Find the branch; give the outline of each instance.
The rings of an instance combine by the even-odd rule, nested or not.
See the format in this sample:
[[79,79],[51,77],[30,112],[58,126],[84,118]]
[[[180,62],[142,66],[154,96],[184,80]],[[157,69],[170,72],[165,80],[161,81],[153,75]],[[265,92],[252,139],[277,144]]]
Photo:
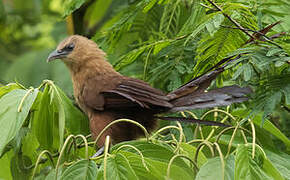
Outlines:
[[243,28],[238,22],[231,18],[228,14],[224,13],[222,9],[216,4],[212,1],[210,0],[206,0],[215,7],[218,11],[222,12],[223,15],[227,18],[234,24],[236,24],[234,25],[245,33],[245,34],[254,39],[256,39],[256,38]]
[[[284,49],[281,46],[276,43],[272,41],[273,39],[278,38],[281,36],[285,35],[287,33],[283,32],[279,33],[274,35],[270,37],[267,36],[263,33],[259,31],[243,28],[243,29],[236,27],[227,26],[221,25],[221,27],[225,28],[238,29],[244,31],[248,31],[253,32],[259,35],[264,37],[266,39],[260,41],[265,41],[276,46],[281,49]],[[248,44],[248,43],[252,42],[252,39],[251,39],[244,44]],[[254,39],[258,39],[260,38],[256,38]]]

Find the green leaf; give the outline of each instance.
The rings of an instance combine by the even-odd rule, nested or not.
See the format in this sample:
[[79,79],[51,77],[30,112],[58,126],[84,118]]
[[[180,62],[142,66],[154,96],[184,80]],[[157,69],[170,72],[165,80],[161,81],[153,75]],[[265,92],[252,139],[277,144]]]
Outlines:
[[[99,23],[101,23],[101,22],[109,9],[111,4],[112,4],[112,0],[100,0],[96,1],[89,6],[88,7],[84,16],[84,21],[88,23],[88,28],[94,27],[92,26]],[[101,7],[103,8],[100,8]]]
[[146,13],[157,3],[157,0],[150,0],[143,9],[143,12]]
[[13,177],[13,179],[29,180],[30,175],[31,171],[31,169],[24,168],[32,165],[32,164],[31,160],[26,156],[22,156],[21,154],[17,153],[11,159],[11,164],[10,162],[11,168],[11,173]]
[[159,53],[162,49],[170,45],[170,41],[168,40],[169,41],[164,41],[156,44],[154,47],[153,55],[154,54],[155,55]]
[[7,93],[8,93],[13,90],[16,89],[20,89],[21,87],[15,83],[10,83],[12,84],[9,84],[5,86],[0,87],[0,98]]
[[284,51],[278,48],[273,48],[271,49],[267,52],[266,56],[272,56],[278,53],[279,52],[280,52]]
[[[260,114],[256,114],[252,119],[255,125],[260,127],[264,129],[268,132],[273,135],[277,138],[281,140],[285,144],[287,148],[290,148],[290,140],[272,123],[268,120],[263,123],[263,126],[262,123],[262,117],[263,113],[258,113]],[[249,116],[249,112],[248,109],[244,108],[244,109],[239,108],[241,109],[237,109],[232,113],[234,116],[238,116],[241,118],[246,118]]]
[[95,162],[90,160],[80,160],[67,168],[63,173],[60,178],[62,180],[91,180],[96,179],[97,174],[98,170],[97,166]]
[[54,127],[55,117],[55,113],[52,106],[54,106],[55,105],[50,102],[50,96],[49,94],[50,86],[46,85],[43,91],[43,93],[39,93],[39,95],[37,99],[39,102],[33,113],[33,120],[32,129],[33,133],[37,139],[42,149],[53,150],[52,144],[55,136],[54,135]]
[[88,0],[66,0],[64,4],[64,12],[63,17],[65,17],[69,15],[76,10],[82,6],[80,5],[82,5]]
[[12,175],[10,169],[11,163],[10,165],[11,161],[11,157],[15,154],[14,153],[13,151],[8,151],[10,152],[5,153],[5,155],[0,158],[0,164],[1,168],[0,169],[0,179],[3,180],[1,179],[5,180],[12,179]]
[[[118,152],[122,153],[128,160],[135,173],[139,178],[140,179],[145,180],[158,179],[164,179],[167,175],[168,162],[165,162],[165,159],[160,159],[158,160],[154,158],[148,157],[148,156],[144,158],[145,163],[149,170],[148,172],[142,163],[142,159],[141,156],[131,152],[123,151]],[[175,180],[179,180],[181,176],[183,180],[190,180],[194,178],[195,174],[189,166],[184,163],[184,165],[180,165],[180,164],[174,161],[170,169],[170,176],[169,174],[170,179]],[[181,158],[177,158],[176,161],[181,161],[182,163],[183,159]],[[158,155],[162,156],[162,153]],[[170,160],[170,157],[169,159],[166,160]]]
[[244,74],[244,79],[245,81],[249,81],[251,79],[253,72],[252,66],[248,64],[244,64],[246,65],[242,65],[244,66],[243,71],[244,69],[243,76]]
[[89,133],[89,122],[87,118],[84,113],[81,112],[72,102],[58,86],[56,86],[57,89],[62,100],[63,105],[65,113],[65,125],[68,129],[70,134],[83,134],[88,135]]
[[259,179],[263,180],[270,179],[276,179],[274,180],[284,179],[274,166],[272,164],[264,155],[259,148],[255,148],[255,157],[256,158],[252,159],[252,150],[251,145],[241,145],[237,148],[236,152],[235,165],[235,178],[236,180],[243,179],[241,180],[248,179],[259,180]]
[[[106,175],[107,179],[122,180],[132,179],[136,179],[137,180],[138,178],[132,168],[127,158],[123,155],[118,153],[114,156],[107,159],[107,164],[106,168],[107,172]],[[99,174],[98,175],[98,179],[103,179],[104,173],[104,165],[103,163]]]
[[49,85],[51,86],[50,99],[51,103],[56,104],[54,105],[58,108],[54,111],[58,112],[58,124],[59,142],[60,146],[58,147],[61,148],[62,147],[64,139],[65,125],[66,118],[65,117],[64,101],[59,91],[59,90],[55,84],[52,83],[54,82],[49,81]]
[[275,63],[275,67],[279,67],[285,64],[285,62],[283,61],[276,61]]
[[[194,161],[195,153],[196,155],[196,150],[197,148],[189,144],[185,143],[181,143],[180,146],[182,154],[186,155],[188,157],[193,161]],[[203,152],[200,149],[197,159],[197,163],[198,167],[201,167],[203,164],[207,162],[207,159]]]
[[[222,168],[221,161],[219,157],[215,157],[215,158],[208,159],[208,160],[200,169],[197,174],[196,179],[197,180],[214,180],[223,179]],[[225,159],[225,170],[224,179],[227,180],[233,180],[234,178],[234,169],[235,165],[234,158],[232,155]]]
[[267,103],[266,105],[265,103],[264,109],[264,113],[263,117],[265,118],[266,117],[273,112],[277,104],[281,101],[282,93],[279,91],[275,92],[274,92],[271,97]]
[[[117,153],[113,150],[115,150],[123,145],[131,145],[138,149],[141,152],[145,159],[144,158],[145,163],[149,169],[149,171],[147,171],[142,162],[141,156],[133,149],[129,147],[125,147],[121,149],[118,153],[122,153],[128,160],[130,164],[137,176],[141,179],[164,179],[167,173],[167,169],[169,161],[175,155],[166,145],[166,147],[156,144],[149,143],[145,141],[131,141],[129,142],[125,142],[115,145],[112,149],[113,153]],[[179,179],[181,176],[184,179],[192,179],[195,174],[192,168],[188,166],[182,158],[176,158],[173,163],[170,172],[170,179]]]
[[274,166],[280,173],[285,179],[290,180],[290,155],[286,154],[282,152],[274,152],[267,150],[264,151],[266,152],[268,159],[272,162]]
[[244,66],[245,68],[244,64],[243,66],[239,67],[238,68],[235,72],[232,78],[234,80],[238,78],[244,70]]
[[[22,126],[36,97],[37,97],[38,91],[37,89],[31,91],[27,90],[16,89],[3,96],[0,100],[0,156],[2,153],[4,148],[15,136],[18,132]],[[23,102],[21,106],[22,106],[19,113],[18,111],[21,102]],[[24,96],[26,96],[25,99],[24,98],[23,100]]]

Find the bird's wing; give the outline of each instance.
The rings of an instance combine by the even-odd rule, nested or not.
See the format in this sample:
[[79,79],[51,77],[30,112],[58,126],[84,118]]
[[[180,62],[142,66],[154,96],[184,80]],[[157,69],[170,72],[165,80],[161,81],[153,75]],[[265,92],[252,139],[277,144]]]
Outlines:
[[170,99],[161,91],[152,87],[148,84],[143,81],[137,79],[131,78],[126,78],[118,84],[114,89],[107,90],[100,92],[104,99],[103,105],[104,109],[109,109],[116,108],[120,109],[124,108],[137,107],[145,108],[149,109],[159,107],[164,109],[168,109],[173,107],[173,105],[167,101]]

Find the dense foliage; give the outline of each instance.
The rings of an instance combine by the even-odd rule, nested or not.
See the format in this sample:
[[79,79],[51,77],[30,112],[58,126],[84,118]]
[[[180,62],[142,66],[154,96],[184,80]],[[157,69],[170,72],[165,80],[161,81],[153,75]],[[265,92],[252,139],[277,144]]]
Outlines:
[[[30,0],[23,4],[21,0],[8,1],[0,0],[0,84],[0,179],[166,179],[290,179],[290,67],[290,39],[289,35],[290,29],[289,13],[290,3],[286,0],[249,1],[245,0],[114,0],[65,0],[43,0],[38,2]],[[178,116],[190,116],[200,119],[220,121],[233,126],[226,128],[201,126],[194,124],[161,121],[159,129],[150,134],[139,124],[131,120],[123,119],[115,122],[129,121],[143,129],[145,138],[109,146],[111,138],[107,137],[104,154],[99,157],[91,158],[95,151],[95,143],[90,137],[87,117],[73,104],[71,85],[68,72],[60,61],[49,65],[45,63],[47,55],[66,34],[76,33],[90,37],[99,44],[102,49],[107,52],[108,59],[121,74],[141,79],[166,92],[172,91],[191,79],[208,71],[221,60],[229,57],[238,58],[228,65],[226,70],[211,84],[210,88],[221,87],[227,85],[238,84],[242,86],[251,86],[254,91],[250,101],[228,107],[180,112]],[[16,79],[16,83],[8,83]]]

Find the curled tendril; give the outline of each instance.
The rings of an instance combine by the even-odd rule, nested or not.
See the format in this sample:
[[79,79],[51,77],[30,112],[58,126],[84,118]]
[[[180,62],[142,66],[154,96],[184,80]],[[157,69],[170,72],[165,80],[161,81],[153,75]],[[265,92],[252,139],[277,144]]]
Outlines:
[[137,148],[131,145],[127,144],[126,146],[126,144],[121,146],[115,151],[117,152],[121,149],[125,147],[128,147],[133,149],[141,156],[141,160],[143,165],[148,172],[149,170],[149,169],[146,164],[145,161],[145,159],[141,151]]
[[168,164],[167,170],[167,174],[166,179],[169,180],[170,178],[170,170],[173,163],[176,158],[180,157],[184,158],[188,160],[194,165],[195,169],[199,169],[198,168],[197,164],[188,157],[184,155],[178,154],[176,155],[174,155],[170,160]]
[[30,179],[33,179],[36,173],[37,168],[41,160],[41,157],[45,154],[47,156],[51,163],[54,168],[55,166],[53,160],[53,155],[47,150],[45,150],[41,152],[38,157],[36,163],[32,174],[32,178]]
[[96,145],[99,139],[107,129],[108,129],[113,125],[117,123],[124,122],[126,122],[134,124],[142,129],[144,133],[147,140],[148,142],[149,140],[149,134],[145,127],[139,123],[135,121],[128,119],[120,119],[116,120],[108,124],[98,135],[95,141],[94,140],[94,145],[96,149]]
[[199,150],[200,152],[204,145],[205,146],[206,145],[210,150],[213,158],[215,154],[214,153],[213,144],[210,142],[206,140],[203,140],[203,142],[199,144],[196,150],[196,153],[194,158],[194,162],[197,163],[197,161],[199,152]]
[[226,179],[225,178],[225,164],[223,155],[219,146],[218,143],[215,142],[214,145],[215,145],[220,157],[222,170],[222,180]]

